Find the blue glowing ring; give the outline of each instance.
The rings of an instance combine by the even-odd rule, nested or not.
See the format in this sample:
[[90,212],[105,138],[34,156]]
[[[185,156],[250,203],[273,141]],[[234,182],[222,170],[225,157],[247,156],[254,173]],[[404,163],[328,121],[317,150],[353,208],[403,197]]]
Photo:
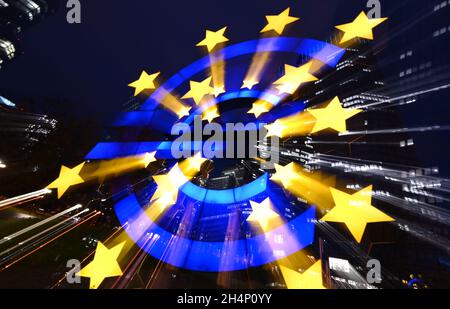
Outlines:
[[142,249],[155,258],[176,267],[203,272],[215,272],[236,271],[267,264],[289,256],[305,248],[313,243],[315,232],[315,207],[311,208],[290,222],[269,232],[251,238],[222,242],[207,242],[192,240],[175,235],[165,230],[152,221],[142,209],[135,195],[131,195],[115,204],[115,210],[119,220],[127,233]]
[[199,202],[202,202],[210,204],[225,205],[246,202],[256,196],[266,191],[268,183],[268,174],[264,174],[263,176],[246,185],[234,189],[226,190],[210,190],[197,186],[191,182],[188,182],[180,188],[180,191],[189,197]]
[[[169,232],[159,226],[149,218],[141,207],[135,195],[131,195],[116,203],[115,210],[118,218],[128,235],[144,250],[154,257],[173,266],[196,271],[215,272],[240,270],[263,265],[279,260],[303,249],[314,242],[315,207],[311,208],[288,223],[267,233],[240,240],[220,242],[206,242],[184,238]],[[147,122],[151,115],[151,122],[160,120],[157,107],[164,97],[197,74],[207,69],[216,62],[232,59],[236,57],[263,52],[281,52],[294,53],[316,59],[333,68],[344,54],[344,50],[328,43],[307,39],[279,37],[250,41],[231,46],[203,58],[180,71],[153,93],[141,108],[140,112],[152,111],[152,114],[133,113],[118,125],[126,126],[131,123]],[[183,194],[203,203],[211,205],[223,205],[246,202],[263,191],[267,186],[269,176],[265,175],[259,179],[243,187],[221,192],[201,188],[189,182],[179,189]],[[244,97],[263,98],[275,106],[281,101],[280,97],[266,92],[256,92],[248,90],[225,94],[210,103],[215,104],[236,98]],[[137,143],[130,152],[119,145],[104,145],[91,155],[99,157],[105,154],[111,156],[118,153],[139,152],[145,147],[161,149],[161,145]]]

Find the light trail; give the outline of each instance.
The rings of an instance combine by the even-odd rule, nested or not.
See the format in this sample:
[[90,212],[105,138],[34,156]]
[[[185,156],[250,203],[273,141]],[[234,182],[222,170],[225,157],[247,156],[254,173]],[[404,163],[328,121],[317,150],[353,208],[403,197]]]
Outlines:
[[73,230],[85,223],[89,221],[99,215],[101,213],[97,211],[92,213],[85,219],[84,219],[77,224],[71,228],[62,233],[45,243],[41,245],[37,248],[30,252],[22,256],[16,260],[11,263],[0,269],[0,273],[1,272],[7,269],[16,264],[24,259],[29,256],[48,245]]
[[339,132],[339,136],[363,135],[389,134],[411,133],[416,132],[421,132],[442,131],[446,131],[450,130],[450,125],[446,125],[448,126],[431,126],[423,127],[409,128],[387,129],[376,130],[356,131],[351,131],[340,133]]
[[75,219],[81,215],[87,212],[89,212],[89,209],[86,209],[82,211],[60,222],[29,238],[6,250],[2,252],[0,252],[0,256],[2,256],[26,244],[45,234],[46,234],[51,231],[54,230],[60,226],[64,225],[66,223],[71,221]]
[[[145,237],[147,237],[142,249],[140,246],[138,249],[136,253],[131,259],[123,271],[123,275],[117,278],[112,286],[112,289],[114,289],[118,286],[119,289],[123,289],[128,282],[134,277],[135,271],[138,265],[141,264],[147,255],[147,253],[143,248],[147,248],[147,247],[151,246],[154,242],[154,238],[148,235]],[[136,259],[138,261],[135,263]],[[120,283],[121,279],[123,281]],[[153,240],[153,242],[149,241]]]
[[3,208],[9,207],[15,205],[19,203],[23,203],[45,195],[51,194],[52,191],[48,189],[44,189],[18,196],[8,199],[1,201],[0,202],[0,210],[5,209]]
[[[253,57],[253,58],[247,73],[246,74],[244,81],[249,81],[260,82],[262,77],[262,76],[270,63],[272,52],[264,52],[263,49],[264,46],[260,43],[258,43],[257,50]],[[270,44],[275,45],[278,39]],[[267,35],[263,35],[262,38],[268,37]]]
[[[122,230],[122,227],[121,227],[117,229],[118,230],[114,232],[102,243],[106,244],[109,241]],[[66,279],[67,273],[63,276],[63,277],[56,282],[50,289],[54,289],[57,287]],[[82,260],[81,263],[82,264],[88,260],[91,256],[95,254],[95,251],[92,251],[89,255]]]
[[357,142],[337,141],[311,141],[307,143],[310,144],[312,144],[329,145],[376,145],[396,146],[400,146],[400,142]]
[[0,240],[0,245],[1,245],[6,242],[10,241],[20,236],[40,227],[63,216],[75,210],[79,209],[83,206],[79,204],[66,210],[46,219],[35,224],[15,233],[5,237],[4,238]]
[[[225,66],[226,64],[224,58],[223,51],[220,51],[215,54],[211,54],[209,55],[210,59],[210,68],[212,79],[213,87],[215,91],[220,90],[219,92],[225,92]],[[217,93],[216,97],[217,97],[219,93]]]
[[450,252],[450,242],[448,238],[445,238],[437,234],[433,231],[429,229],[425,229],[421,227],[421,225],[415,223],[410,221],[399,219],[397,223],[409,228],[403,230],[403,231],[413,235],[415,238],[420,239],[430,244],[439,248],[448,253]]
[[403,198],[398,197],[391,194],[388,196],[383,196],[375,194],[373,196],[374,199],[387,203],[391,206],[397,207],[410,212],[415,213],[418,217],[427,219],[430,221],[446,224],[450,224],[450,212],[446,210],[433,205],[418,201],[415,203],[412,202]]
[[[396,169],[392,167],[388,167],[389,164],[386,164],[382,162],[377,162],[360,160],[358,164],[351,161],[357,159],[341,157],[333,158],[333,156],[324,159],[320,156],[327,156],[320,153],[319,158],[314,159],[315,155],[311,157],[311,164],[319,165],[333,169],[338,169],[348,173],[350,172],[357,174],[364,173],[379,176],[391,181],[400,182],[404,184],[411,185],[411,189],[417,188],[424,189],[432,189],[439,190],[440,183],[448,180],[442,178],[424,175],[411,175],[411,171],[416,171],[417,169],[424,170],[426,168],[419,167],[399,166],[405,169],[402,170]],[[414,183],[412,182],[412,177],[414,177]]]
[[447,85],[443,85],[436,87],[411,93],[393,98],[376,102],[369,104],[360,106],[359,108],[368,108],[386,103],[392,103],[392,102],[413,97],[416,97],[425,94],[442,90],[450,88],[450,84],[445,84]]

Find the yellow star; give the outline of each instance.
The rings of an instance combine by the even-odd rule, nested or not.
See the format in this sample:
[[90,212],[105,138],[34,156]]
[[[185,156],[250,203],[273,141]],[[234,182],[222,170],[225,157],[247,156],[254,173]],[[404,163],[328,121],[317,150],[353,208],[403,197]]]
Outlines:
[[146,168],[152,163],[157,161],[156,157],[155,159],[156,152],[157,151],[150,153],[146,153],[143,158],[142,160],[145,168]]
[[326,108],[315,109],[311,109],[307,111],[317,120],[311,133],[316,133],[328,128],[331,128],[341,133],[347,131],[346,121],[352,117],[362,112],[362,110],[354,109],[344,109],[338,97],[335,97],[328,105]]
[[213,94],[216,98],[217,97],[222,94],[226,92],[226,91],[224,86],[217,86],[219,87],[214,87]]
[[217,108],[213,108],[204,112],[203,115],[202,120],[205,120],[209,122],[210,123],[215,119],[221,116],[220,115],[218,112]]
[[172,206],[176,204],[178,197],[178,190],[174,190],[176,191],[164,191],[155,203],[160,209],[160,212],[163,212],[168,206]]
[[227,27],[225,27],[215,32],[208,30],[206,32],[206,36],[204,40],[197,44],[197,46],[206,46],[209,52],[211,52],[218,44],[223,43],[229,41],[229,39],[224,36]]
[[290,94],[294,94],[297,90],[299,87],[299,85],[295,83],[285,83],[281,85],[279,85],[276,87],[279,91],[280,94],[286,93]]
[[58,199],[62,197],[67,190],[72,186],[79,184],[84,183],[83,178],[79,175],[81,171],[85,164],[86,163],[82,163],[74,168],[73,169],[63,166],[61,168],[59,176],[55,181],[50,184],[47,188],[52,189],[57,189],[58,195]]
[[181,177],[179,167],[177,163],[169,172],[169,173],[164,175],[160,175],[152,176],[157,185],[157,189],[152,197],[151,202],[162,197],[164,193],[171,192],[178,192],[179,188],[186,183],[187,180],[186,177]]
[[190,88],[191,90],[181,99],[186,99],[190,98],[194,99],[195,103],[198,105],[201,101],[206,95],[211,95],[214,91],[214,90],[211,86],[212,77],[209,77],[201,82],[197,82],[193,81],[190,82]]
[[98,289],[101,284],[105,278],[121,276],[123,274],[119,264],[118,264],[117,260],[125,244],[125,242],[118,245],[111,249],[106,248],[100,241],[97,243],[97,247],[93,261],[80,271],[78,275],[82,277],[86,277],[90,278],[90,289]]
[[259,84],[259,81],[258,81],[254,79],[250,79],[248,80],[244,80],[241,89],[247,88],[247,89],[251,90],[255,85]]
[[170,174],[166,174],[168,175],[161,175],[153,176],[153,178],[157,185],[157,189],[154,194],[151,200],[153,201],[162,197],[165,192],[173,192],[179,188],[177,187],[173,184],[172,179]]
[[289,289],[326,289],[323,284],[322,273],[322,267],[320,259],[312,266],[303,273],[301,274],[284,266],[280,266],[281,271],[287,287]]
[[250,114],[254,114],[256,118],[259,118],[261,114],[266,113],[269,111],[269,110],[266,103],[264,102],[255,102],[252,107],[247,113]]
[[275,164],[276,173],[272,175],[271,180],[282,184],[284,188],[288,188],[292,185],[294,181],[298,180],[302,177],[295,171],[296,167],[295,165],[292,161],[289,165],[285,166],[284,167],[277,164]]
[[135,91],[134,96],[136,96],[142,92],[143,91],[148,89],[151,90],[156,88],[155,81],[158,76],[159,76],[160,72],[150,75],[148,75],[144,70],[138,80],[128,85],[129,86],[135,88]]
[[283,137],[283,133],[286,128],[287,130],[287,127],[282,125],[278,119],[277,121],[272,124],[265,126],[268,131],[267,136],[267,137],[276,136],[280,137],[281,138]]
[[340,222],[346,225],[357,242],[360,243],[368,223],[387,222],[391,222],[395,220],[371,205],[372,201],[372,186],[370,186],[352,195],[347,194],[344,192],[331,188],[331,192],[336,206],[326,215],[320,220],[330,222]]
[[267,231],[270,225],[273,220],[279,218],[279,214],[274,211],[272,207],[270,198],[268,198],[261,203],[257,203],[250,200],[250,204],[252,208],[252,212],[247,219],[248,222],[254,222],[259,224],[264,231]]
[[191,107],[181,106],[176,112],[176,114],[178,117],[180,119],[186,116],[189,116],[190,114],[190,110],[192,109]]
[[189,166],[193,168],[198,172],[202,171],[201,170],[202,165],[205,163],[206,159],[203,158],[201,153],[200,152],[195,155],[195,156],[188,159]]
[[381,18],[369,19],[363,10],[356,19],[351,23],[336,26],[336,28],[344,32],[346,32],[340,42],[340,44],[347,42],[355,38],[361,38],[371,40],[373,40],[373,29],[386,20],[388,18]]
[[319,80],[315,76],[309,73],[311,69],[313,62],[308,62],[308,63],[299,67],[289,66],[291,65],[285,65],[285,75],[279,79],[273,84],[277,85],[281,85],[277,87],[281,93],[288,93],[292,94],[304,83],[316,81]]
[[261,33],[273,30],[279,34],[280,35],[282,34],[286,26],[289,24],[299,20],[299,18],[289,16],[290,12],[290,8],[285,9],[281,14],[277,15],[266,16],[268,23],[265,28],[261,31]]

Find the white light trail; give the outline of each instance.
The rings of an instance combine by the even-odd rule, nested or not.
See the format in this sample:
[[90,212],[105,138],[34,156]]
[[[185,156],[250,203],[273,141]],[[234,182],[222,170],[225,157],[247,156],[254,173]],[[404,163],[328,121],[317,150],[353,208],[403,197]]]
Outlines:
[[30,242],[43,235],[45,235],[55,229],[65,224],[78,218],[82,214],[91,211],[88,209],[86,209],[68,218],[63,221],[56,224],[33,236],[23,241],[12,247],[7,249],[4,251],[0,253],[0,257]]
[[368,108],[386,103],[392,103],[396,101],[413,97],[416,97],[425,94],[442,90],[449,88],[450,88],[450,84],[440,86],[424,90],[415,92],[401,96],[396,97],[376,102],[360,106],[358,107],[363,109]]
[[339,132],[339,136],[361,135],[365,135],[386,134],[398,134],[402,133],[421,132],[439,131],[443,131],[450,130],[450,126],[428,126],[428,127],[406,128],[390,129],[363,131],[351,131],[340,133]]
[[83,206],[79,204],[55,215],[37,223],[28,227],[8,236],[7,236],[0,240],[0,245],[4,243],[12,240],[20,236],[40,227],[63,216],[75,210],[79,209]]
[[0,202],[0,210],[3,208],[19,203],[22,203],[36,198],[42,196],[46,195],[51,193],[52,191],[48,189],[44,189],[40,190],[22,195],[8,199],[1,201]]

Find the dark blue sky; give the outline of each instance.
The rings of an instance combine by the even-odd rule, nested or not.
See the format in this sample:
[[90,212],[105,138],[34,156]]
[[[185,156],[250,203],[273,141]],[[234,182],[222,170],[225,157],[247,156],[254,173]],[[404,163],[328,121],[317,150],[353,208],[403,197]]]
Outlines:
[[[234,43],[259,38],[259,31],[266,25],[265,15],[274,15],[291,6],[291,15],[300,17],[301,21],[292,25],[286,35],[290,36],[326,39],[338,24],[349,22],[366,6],[366,0],[190,0],[167,0],[163,1],[143,0],[112,1],[108,0],[82,0],[82,25],[71,25],[66,22],[66,11],[64,7],[56,14],[24,31],[21,41],[24,54],[15,59],[10,65],[0,70],[0,94],[16,101],[26,97],[60,97],[69,101],[60,109],[76,117],[82,114],[97,118],[101,124],[108,125],[121,109],[121,105],[131,96],[132,90],[126,85],[135,80],[143,69],[153,72],[160,71],[165,80],[176,72],[204,55],[204,50],[194,46],[204,38],[205,29],[217,30],[228,25],[227,37]],[[427,164],[434,165],[445,161],[449,152],[441,149],[439,159],[434,153]],[[411,111],[408,116],[412,126],[417,126],[418,113]],[[423,159],[430,155],[428,146],[421,147]],[[419,136],[425,141],[430,140],[427,136]],[[426,119],[440,118],[438,114]],[[433,140],[441,140],[435,133]],[[440,124],[440,120],[431,123]]]
[[301,21],[293,25],[287,34],[293,36],[323,39],[328,37],[335,25],[350,21],[365,5],[365,1],[357,0],[304,0],[300,1],[274,0],[229,0],[225,1],[209,0],[172,0],[160,1],[138,0],[119,1],[101,0],[82,0],[82,25],[71,25],[66,22],[64,6],[57,14],[26,30],[22,37],[22,47],[25,54],[16,59],[12,64],[0,71],[0,93],[15,100],[25,97],[59,97],[69,99],[75,106],[67,106],[67,113],[86,112],[107,124],[120,109],[121,104],[128,99],[132,92],[126,85],[136,79],[143,68],[150,72],[161,71],[164,78],[168,78],[180,69],[201,57],[205,53],[194,45],[202,40],[206,29],[217,30],[224,26],[229,26],[227,36],[234,43],[257,38],[266,22],[264,16],[277,14],[290,6],[292,15],[300,17]]

